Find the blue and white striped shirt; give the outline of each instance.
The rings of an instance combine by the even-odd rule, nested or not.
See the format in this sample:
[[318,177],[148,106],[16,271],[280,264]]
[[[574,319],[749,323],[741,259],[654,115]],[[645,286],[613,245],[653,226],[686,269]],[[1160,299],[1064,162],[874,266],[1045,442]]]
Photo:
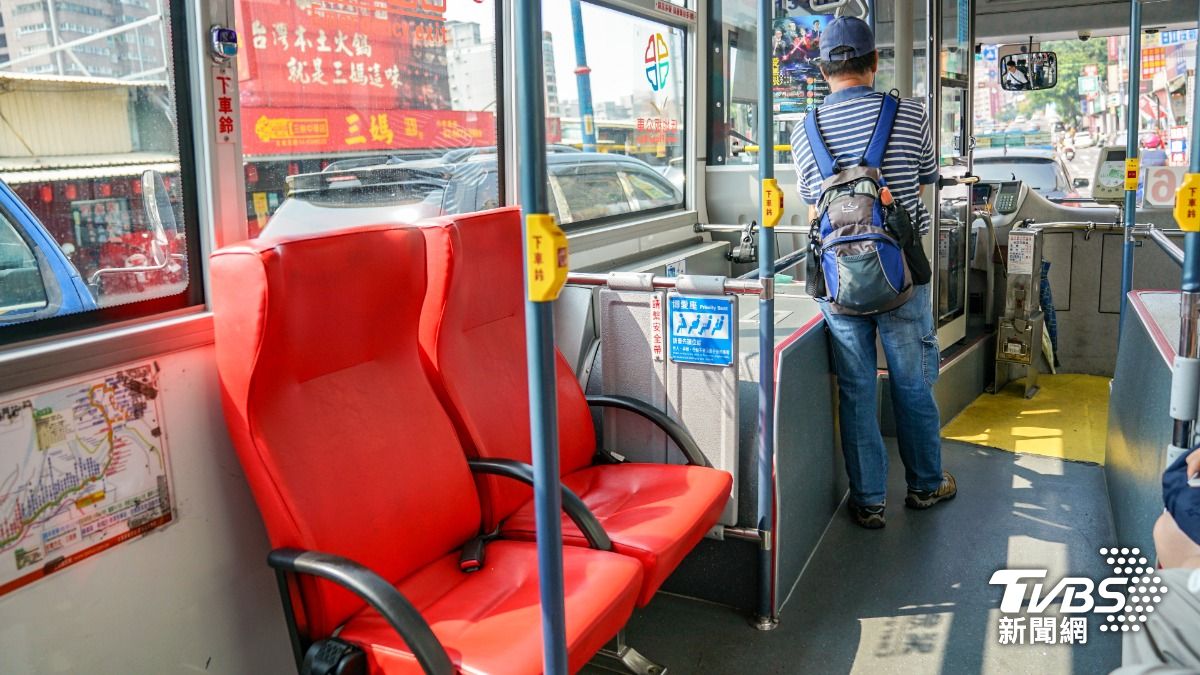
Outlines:
[[[938,171],[929,122],[923,105],[918,100],[902,99],[899,105],[895,122],[884,156],[882,171],[890,191],[919,225],[922,233],[927,232],[931,224],[930,214],[920,200],[919,185],[936,183]],[[826,145],[840,167],[856,164],[866,149],[880,111],[883,95],[866,86],[848,87],[828,95],[822,105],[815,110],[820,131]],[[798,189],[801,199],[814,206],[820,197],[822,178],[809,144],[803,122],[794,126],[791,141],[794,161],[799,178]]]

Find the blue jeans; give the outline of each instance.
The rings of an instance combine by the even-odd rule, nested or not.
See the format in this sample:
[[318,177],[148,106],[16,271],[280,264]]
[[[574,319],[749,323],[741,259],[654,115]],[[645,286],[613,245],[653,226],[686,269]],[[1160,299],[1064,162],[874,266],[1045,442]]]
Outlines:
[[839,390],[839,421],[842,446],[853,502],[857,505],[884,504],[888,469],[888,454],[881,435],[878,416],[876,330],[879,335],[886,356],[900,455],[905,467],[909,490],[935,490],[942,481],[939,411],[931,389],[939,370],[939,352],[930,306],[930,285],[915,286],[909,302],[894,310],[874,316],[855,316],[831,313],[826,302],[819,302],[831,334],[835,369]]

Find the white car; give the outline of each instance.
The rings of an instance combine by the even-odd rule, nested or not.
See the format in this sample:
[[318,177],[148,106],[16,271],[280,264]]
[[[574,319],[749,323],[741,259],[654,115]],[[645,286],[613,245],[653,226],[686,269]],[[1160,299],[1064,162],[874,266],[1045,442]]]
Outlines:
[[1074,139],[1074,144],[1076,148],[1089,147],[1095,142],[1090,132],[1086,131],[1080,131],[1075,134]]

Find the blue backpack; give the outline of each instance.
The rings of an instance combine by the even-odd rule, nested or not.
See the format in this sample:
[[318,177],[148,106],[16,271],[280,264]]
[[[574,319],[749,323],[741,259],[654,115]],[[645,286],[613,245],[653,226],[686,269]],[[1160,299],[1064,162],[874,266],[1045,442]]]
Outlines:
[[904,250],[903,234],[895,232],[891,226],[904,209],[898,202],[885,206],[880,199],[880,191],[886,184],[882,172],[882,162],[898,109],[898,97],[884,94],[880,112],[865,152],[858,164],[841,167],[829,151],[820,133],[815,111],[805,117],[805,131],[823,181],[817,207],[817,216],[810,225],[807,282],[810,296],[827,299],[838,314],[869,315],[889,311],[903,305],[912,294],[913,278]]

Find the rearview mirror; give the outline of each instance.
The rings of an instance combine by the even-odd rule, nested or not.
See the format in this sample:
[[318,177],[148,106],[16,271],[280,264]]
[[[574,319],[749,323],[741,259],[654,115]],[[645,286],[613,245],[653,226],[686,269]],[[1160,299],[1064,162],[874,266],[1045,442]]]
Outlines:
[[1000,61],[999,77],[1002,89],[1009,91],[1026,91],[1047,89],[1055,87],[1057,83],[1057,58],[1055,52],[1030,52],[1004,56]]
[[177,226],[174,209],[171,202],[169,193],[162,175],[155,170],[148,170],[143,173],[141,181],[142,185],[143,205],[147,220],[152,229],[152,238],[151,247],[153,264],[157,266],[165,264],[169,251],[170,241],[177,236]]
[[1072,183],[1073,187],[1078,188],[1086,188],[1090,186],[1090,180],[1087,178],[1075,178]]

